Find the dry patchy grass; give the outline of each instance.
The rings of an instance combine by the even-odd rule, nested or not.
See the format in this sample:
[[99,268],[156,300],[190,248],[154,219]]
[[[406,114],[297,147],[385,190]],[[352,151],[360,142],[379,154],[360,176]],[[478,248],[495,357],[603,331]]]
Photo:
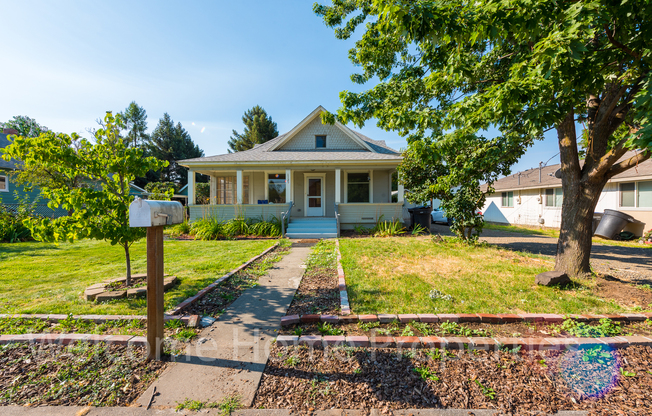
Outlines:
[[[487,245],[468,246],[449,239],[442,243],[433,243],[429,237],[410,239],[393,238],[385,239],[341,239],[341,249],[349,296],[354,313],[521,313],[525,312],[550,313],[608,313],[624,309],[615,303],[598,297],[592,291],[596,283],[591,279],[577,280],[571,287],[563,288],[535,286],[534,275],[553,268],[554,264],[551,259],[541,256],[511,251]],[[429,296],[432,290],[452,296],[453,300],[433,299]]]

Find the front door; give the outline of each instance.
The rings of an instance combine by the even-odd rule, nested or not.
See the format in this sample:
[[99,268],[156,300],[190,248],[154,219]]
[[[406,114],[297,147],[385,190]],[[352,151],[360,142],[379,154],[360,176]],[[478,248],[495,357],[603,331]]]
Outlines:
[[323,200],[322,177],[306,177],[307,187],[307,203],[306,216],[323,216]]

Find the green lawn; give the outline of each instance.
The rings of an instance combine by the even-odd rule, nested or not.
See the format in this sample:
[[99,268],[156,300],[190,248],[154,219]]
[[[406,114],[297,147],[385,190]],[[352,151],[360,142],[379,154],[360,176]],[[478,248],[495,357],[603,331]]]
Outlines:
[[[105,241],[83,240],[72,243],[52,244],[36,242],[0,244],[0,313],[142,314],[146,314],[146,299],[127,299],[99,304],[82,300],[82,293],[87,286],[111,278],[125,275],[124,250],[119,246],[112,246]],[[165,273],[176,275],[181,282],[165,294],[165,308],[169,309],[226,273],[274,244],[276,240],[202,241],[179,241],[171,240],[165,242]],[[146,241],[142,240],[133,244],[131,251],[133,273],[146,273]]]
[[[429,237],[416,238],[374,238],[340,239],[340,247],[351,308],[354,314],[382,313],[610,313],[624,310],[620,306],[608,300],[598,298],[592,292],[593,280],[578,280],[575,289],[562,289],[534,285],[534,278],[538,273],[553,269],[554,264],[550,259],[540,256],[513,252],[487,245],[471,247],[448,240],[444,243],[433,243]],[[453,301],[442,299],[431,299],[429,295],[433,289],[453,297]]]

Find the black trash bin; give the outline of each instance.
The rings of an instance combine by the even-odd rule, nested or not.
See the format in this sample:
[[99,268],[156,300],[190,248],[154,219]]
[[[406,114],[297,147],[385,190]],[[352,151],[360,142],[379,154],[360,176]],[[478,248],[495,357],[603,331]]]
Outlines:
[[408,209],[410,216],[411,222],[410,227],[413,228],[417,224],[423,227],[426,231],[430,232],[430,228],[432,223],[432,218],[431,214],[433,208],[424,206],[425,207],[419,207]]
[[626,225],[630,222],[634,222],[634,218],[627,214],[615,210],[605,209],[604,214],[593,235],[608,239],[613,239],[617,234],[621,232]]

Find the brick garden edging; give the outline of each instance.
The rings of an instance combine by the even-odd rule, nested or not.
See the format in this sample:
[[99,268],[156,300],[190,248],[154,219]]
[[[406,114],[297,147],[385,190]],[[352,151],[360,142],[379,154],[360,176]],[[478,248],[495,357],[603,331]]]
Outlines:
[[341,254],[339,248],[339,239],[335,239],[335,247],[337,263],[338,281],[338,287],[340,295],[341,307],[341,311],[342,315],[350,315],[351,311],[349,302],[348,297],[348,293],[346,289],[346,285],[344,272],[341,263]]
[[383,348],[436,348],[454,350],[473,349],[491,351],[497,351],[504,347],[512,349],[520,346],[523,351],[550,350],[563,350],[569,348],[574,348],[600,346],[608,346],[614,348],[623,348],[631,345],[652,346],[652,337],[634,336],[626,336],[595,338],[529,338],[477,337],[438,337],[434,336],[426,337],[394,337],[384,336],[380,337],[354,336],[322,336],[316,335],[300,336],[293,336],[281,335],[276,338],[276,343],[282,346],[290,346],[303,345],[311,347],[341,346]]
[[407,314],[345,315],[341,316],[331,315],[290,315],[281,318],[281,326],[287,326],[302,323],[326,322],[335,324],[340,323],[374,322],[389,323],[396,321],[403,323],[408,323],[414,321],[429,323],[445,322],[468,323],[475,322],[496,324],[507,323],[529,322],[562,323],[567,317],[582,322],[596,321],[605,318],[615,321],[634,322],[652,319],[652,313],[632,313],[597,315],[587,314],[572,314],[568,315],[550,314],[480,314]]
[[252,258],[240,266],[227,273],[200,291],[195,295],[186,299],[170,310],[165,313],[171,315],[176,315],[185,308],[193,304],[203,297],[209,292],[218,286],[222,282],[238,272],[249,266],[252,263],[276,248],[279,246],[279,241],[272,246],[264,251],[260,254]]
[[[72,319],[79,320],[92,321],[99,324],[109,322],[121,320],[139,320],[146,323],[147,317],[144,315],[72,315]],[[0,319],[14,318],[19,319],[34,319],[46,321],[53,323],[58,323],[68,318],[70,315],[60,314],[0,314]],[[191,315],[182,317],[169,315],[164,315],[164,320],[166,321],[178,319],[184,323],[188,327],[196,327],[199,320],[199,315]]]
[[37,343],[44,344],[49,344],[68,345],[77,342],[86,342],[94,344],[101,343],[131,346],[147,346],[147,338],[142,336],[120,335],[77,334],[23,334],[21,335],[0,335],[0,345],[12,343],[26,343],[33,344]]

